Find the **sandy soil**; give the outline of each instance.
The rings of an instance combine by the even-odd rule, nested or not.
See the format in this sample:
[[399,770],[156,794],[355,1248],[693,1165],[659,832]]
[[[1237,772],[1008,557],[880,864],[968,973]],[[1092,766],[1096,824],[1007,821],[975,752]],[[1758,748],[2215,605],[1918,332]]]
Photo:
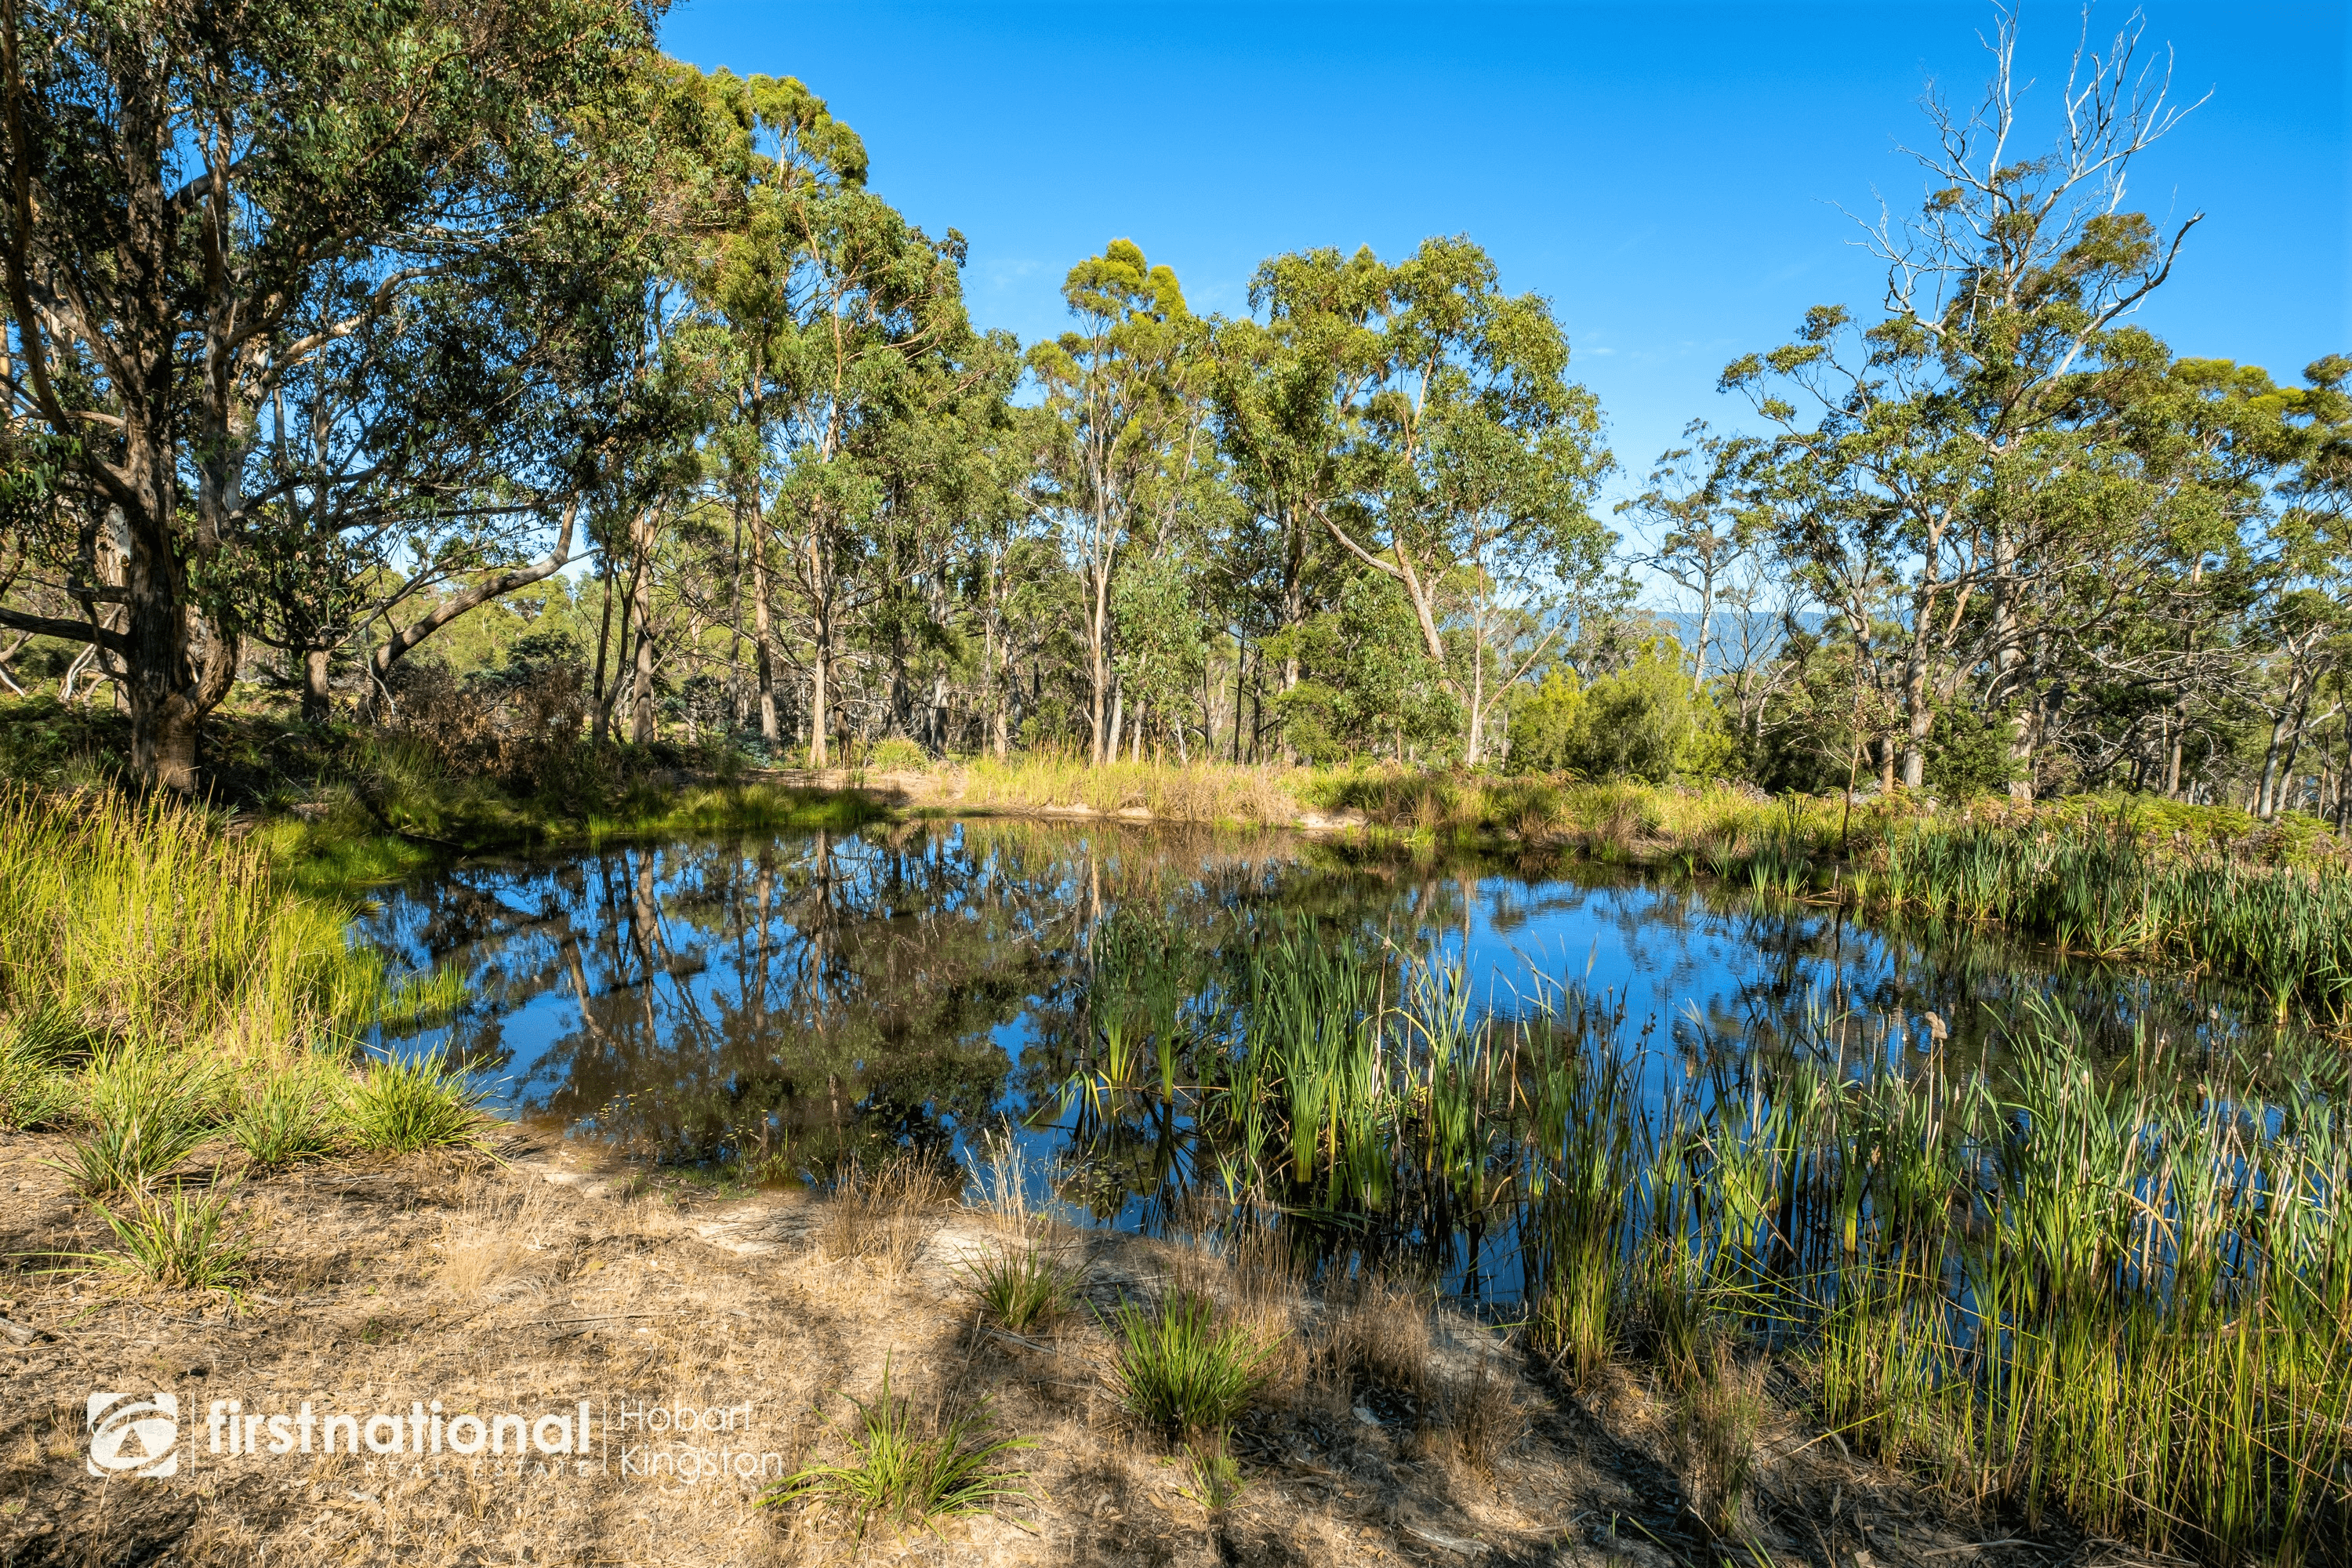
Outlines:
[[[1448,1317],[1391,1357],[1389,1374],[1347,1378],[1330,1369],[1334,1315],[1303,1300],[1255,1308],[1284,1343],[1274,1388],[1234,1435],[1248,1489],[1221,1519],[1186,1495],[1191,1475],[1152,1436],[1129,1429],[1106,1394],[1107,1338],[1087,1311],[1044,1337],[1009,1337],[978,1324],[960,1269],[1003,1239],[1002,1215],[952,1205],[854,1233],[829,1202],[774,1192],[729,1198],[595,1163],[590,1150],[526,1132],[488,1158],[328,1164],[245,1181],[245,1218],[260,1242],[257,1283],[243,1300],[125,1293],[82,1276],[37,1273],[55,1254],[96,1248],[107,1234],[44,1161],[62,1141],[29,1135],[0,1142],[0,1568],[48,1564],[769,1564],[858,1561],[973,1564],[1183,1564],[1816,1563],[1847,1568],[2092,1562],[2097,1546],[2046,1533],[2025,1548],[1999,1522],[1965,1518],[1912,1482],[1850,1458],[1790,1413],[1798,1391],[1772,1388],[1738,1543],[1713,1540],[1692,1508],[1695,1470],[1671,1404],[1639,1373],[1612,1372],[1575,1391],[1492,1330]],[[861,1542],[837,1512],[759,1506],[759,1476],[842,1457],[844,1423],[878,1394],[885,1371],[922,1416],[982,1406],[999,1433],[1027,1437],[1025,1500],[930,1531],[875,1525]],[[1174,1275],[1221,1291],[1223,1263],[1170,1243],[1064,1233],[1097,1306],[1160,1290]],[[175,1474],[89,1473],[91,1393],[178,1397]],[[514,1414],[590,1417],[579,1453],[500,1455],[430,1452],[424,1407],[437,1400],[443,1419]],[[315,1412],[419,1419],[367,1430],[426,1453],[268,1452],[271,1413],[293,1418],[306,1401]],[[1490,1424],[1514,1439],[1483,1469],[1464,1458],[1459,1411],[1481,1384]],[[257,1454],[226,1453],[228,1399],[251,1416]],[[669,1414],[683,1406],[718,1428],[681,1435]]]

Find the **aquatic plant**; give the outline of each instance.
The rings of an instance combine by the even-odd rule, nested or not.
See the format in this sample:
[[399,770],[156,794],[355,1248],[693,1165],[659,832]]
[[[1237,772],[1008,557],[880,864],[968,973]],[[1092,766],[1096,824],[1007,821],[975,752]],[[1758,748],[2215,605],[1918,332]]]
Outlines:
[[[1451,960],[1295,926],[1265,931],[1241,959],[1223,1022],[1196,1040],[1181,1096],[1191,1124],[1167,1171],[1211,1173],[1225,1202],[1278,1215],[1293,1248],[1316,1260],[1343,1327],[1351,1273],[1411,1259],[1428,1271],[1517,1286],[1525,1333],[1574,1378],[1624,1356],[1652,1358],[1685,1408],[1690,1453],[1719,1531],[1735,1524],[1743,1477],[1735,1441],[1756,1355],[1808,1362],[1820,1419],[1858,1450],[1930,1472],[1959,1494],[2033,1512],[2059,1508],[2087,1529],[2217,1561],[2304,1562],[2352,1546],[2352,1133],[2339,1070],[2317,1061],[2257,1086],[2211,1072],[2191,1082],[2146,1041],[2118,1066],[2092,1062],[2067,1012],[2031,1002],[2012,1023],[1998,1071],[1960,1070],[1943,1050],[1843,1052],[1822,1018],[1813,1037],[1731,1051],[1658,1088],[1611,997],[1540,983],[1507,1015],[1471,1007]],[[1133,1365],[1185,1364],[1213,1320],[1205,1301],[1179,1297],[1157,1316],[1131,1308],[1113,1324]],[[1124,1090],[1097,1077],[1086,1135],[1118,1135],[1161,1103],[1162,1088],[1138,1073]],[[1128,1403],[1166,1429],[1171,1405],[1137,1394]]]
[[1969,921],[2000,921],[2090,955],[2164,960],[2211,970],[2256,987],[2284,1021],[2296,1003],[2338,1024],[2352,1018],[2352,874],[2340,868],[2260,863],[2204,846],[2159,841],[2130,816],[2120,813],[2025,828],[2009,823],[1916,821],[1887,831],[1874,851],[1874,903]]

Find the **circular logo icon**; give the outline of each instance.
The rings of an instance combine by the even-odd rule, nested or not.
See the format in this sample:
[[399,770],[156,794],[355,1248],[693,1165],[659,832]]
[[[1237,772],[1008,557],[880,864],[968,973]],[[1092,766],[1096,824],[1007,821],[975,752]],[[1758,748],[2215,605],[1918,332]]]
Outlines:
[[150,1395],[100,1391],[88,1396],[88,1423],[90,1437],[88,1469],[93,1476],[125,1473],[140,1478],[163,1479],[177,1473],[178,1404],[175,1393],[159,1391]]

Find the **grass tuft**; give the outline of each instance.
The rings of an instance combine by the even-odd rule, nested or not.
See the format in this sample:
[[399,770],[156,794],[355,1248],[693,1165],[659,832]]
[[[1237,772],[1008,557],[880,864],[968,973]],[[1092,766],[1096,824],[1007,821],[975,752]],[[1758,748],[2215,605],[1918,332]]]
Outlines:
[[859,1539],[874,1521],[934,1528],[943,1519],[990,1511],[1002,1503],[1029,1496],[1020,1485],[1027,1472],[1006,1467],[1007,1456],[1035,1445],[1032,1439],[993,1436],[986,1405],[961,1411],[924,1413],[891,1388],[890,1364],[886,1359],[880,1392],[872,1403],[854,1401],[859,1414],[855,1431],[847,1435],[848,1462],[804,1468],[761,1495],[768,1507],[803,1502],[835,1506],[852,1514]]
[[67,1174],[77,1191],[92,1199],[142,1191],[183,1161],[211,1135],[211,1112],[224,1088],[219,1069],[208,1061],[157,1048],[119,1046],[101,1052],[87,1064],[74,1086],[78,1118],[89,1130],[70,1140],[67,1157],[47,1163]]
[[480,1147],[488,1142],[488,1117],[482,1108],[487,1093],[468,1081],[464,1064],[451,1062],[442,1048],[407,1057],[387,1054],[372,1056],[361,1078],[345,1092],[342,1117],[355,1143],[362,1149],[404,1154],[431,1149]]
[[1016,1334],[1050,1326],[1072,1310],[1077,1299],[1078,1279],[1075,1271],[1034,1244],[1017,1249],[996,1250],[970,1268],[966,1281],[981,1311],[997,1325]]
[[237,1110],[226,1129],[230,1140],[257,1166],[275,1167],[332,1153],[341,1141],[335,1125],[331,1100],[317,1068],[306,1061],[291,1068],[269,1073],[247,1088]]
[[1230,1431],[1223,1429],[1184,1447],[1185,1467],[1191,1485],[1179,1488],[1181,1494],[1200,1505],[1213,1520],[1225,1514],[1249,1486],[1231,1451]]
[[119,1251],[80,1255],[89,1270],[122,1274],[156,1289],[232,1292],[250,1279],[251,1243],[228,1219],[235,1185],[234,1180],[199,1194],[182,1187],[167,1196],[133,1192],[126,1207],[119,1210],[101,1202],[93,1205],[117,1238]]
[[1239,1324],[1221,1321],[1213,1302],[1205,1296],[1179,1289],[1152,1310],[1133,1302],[1124,1303],[1110,1314],[1107,1324],[1115,1340],[1110,1374],[1114,1402],[1131,1418],[1171,1442],[1188,1436],[1196,1440],[1224,1429],[1249,1406],[1261,1388],[1274,1347],[1255,1342]]

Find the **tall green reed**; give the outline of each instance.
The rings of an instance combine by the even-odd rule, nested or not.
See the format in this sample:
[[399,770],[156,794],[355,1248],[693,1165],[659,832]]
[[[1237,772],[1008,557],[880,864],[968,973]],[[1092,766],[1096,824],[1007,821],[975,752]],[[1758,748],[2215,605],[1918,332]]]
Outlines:
[[[1624,1034],[1622,1007],[1574,986],[1540,985],[1506,1015],[1473,1005],[1458,966],[1438,950],[1400,952],[1355,937],[1297,926],[1250,944],[1223,1029],[1188,1047],[1191,1081],[1175,1089],[1193,1147],[1181,1167],[1214,1173],[1226,1197],[1279,1215],[1296,1244],[1342,1269],[1401,1251],[1464,1280],[1517,1289],[1528,1334],[1574,1376],[1614,1356],[1649,1353],[1686,1390],[1728,1337],[1811,1365],[1820,1418],[1864,1451],[1927,1469],[1962,1494],[2070,1516],[2084,1528],[2214,1560],[2296,1563],[2346,1552],[2352,1527],[2352,1142],[2339,1072],[2260,1096],[2214,1072],[2188,1084],[2145,1041],[2123,1071],[2089,1059],[2070,1016],[2028,1008],[1990,1070],[1893,1048],[1894,1029],[1861,1061],[1840,1053],[1827,1026],[1778,1052],[1756,1043],[1676,1080]],[[1124,1100],[1160,1105],[1170,1088],[1138,1068],[1131,1089],[1103,1092],[1106,1117]],[[1979,894],[1998,905],[2007,883],[1973,871]],[[1479,1273],[1497,1245],[1509,1267]]]

